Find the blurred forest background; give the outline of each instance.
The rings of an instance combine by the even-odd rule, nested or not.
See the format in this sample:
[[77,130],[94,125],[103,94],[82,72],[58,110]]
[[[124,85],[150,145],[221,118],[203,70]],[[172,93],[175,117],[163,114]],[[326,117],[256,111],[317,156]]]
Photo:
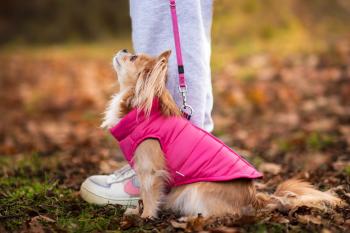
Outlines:
[[203,221],[200,217],[193,222],[179,223],[174,215],[165,212],[160,221],[145,222],[136,218],[122,217],[122,209],[116,206],[96,207],[83,202],[78,195],[79,186],[87,176],[98,173],[109,173],[124,163],[117,145],[107,132],[99,129],[101,115],[110,95],[116,91],[115,74],[110,63],[113,54],[121,48],[132,48],[128,0],[34,0],[30,1],[1,0],[0,7],[0,232],[84,232],[112,230],[149,231],[153,229],[187,231],[231,228],[232,232],[344,232],[350,230],[350,31],[350,0],[263,0],[215,0],[212,34],[212,73],[215,103],[214,108],[215,134],[253,163],[265,174],[264,179],[259,185],[259,189],[270,192],[284,178],[297,177],[311,181],[319,189],[326,190],[331,189],[349,205],[329,212],[307,208],[301,208],[288,213],[276,211],[272,216],[259,216],[253,224],[242,223],[232,218],[221,220]]

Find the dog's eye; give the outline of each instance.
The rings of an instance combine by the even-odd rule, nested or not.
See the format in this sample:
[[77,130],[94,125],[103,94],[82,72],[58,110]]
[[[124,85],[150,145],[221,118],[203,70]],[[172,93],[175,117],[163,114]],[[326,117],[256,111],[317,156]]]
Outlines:
[[130,57],[130,61],[132,62],[136,60],[138,56],[134,55]]

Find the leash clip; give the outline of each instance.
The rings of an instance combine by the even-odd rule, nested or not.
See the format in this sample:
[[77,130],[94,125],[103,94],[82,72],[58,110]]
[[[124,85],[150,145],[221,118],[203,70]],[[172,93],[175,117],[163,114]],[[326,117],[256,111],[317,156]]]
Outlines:
[[176,6],[176,1],[172,0],[170,2],[170,6],[171,8],[175,8]]
[[179,91],[181,95],[182,99],[182,105],[180,109],[183,114],[183,115],[186,119],[190,120],[191,117],[193,113],[194,112],[192,107],[191,106],[187,104],[187,87],[186,85],[184,86],[179,86]]

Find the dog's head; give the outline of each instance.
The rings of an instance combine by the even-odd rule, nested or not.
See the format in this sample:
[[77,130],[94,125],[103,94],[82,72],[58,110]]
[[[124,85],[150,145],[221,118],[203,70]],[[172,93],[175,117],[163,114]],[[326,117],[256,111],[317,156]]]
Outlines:
[[133,54],[124,49],[118,52],[113,59],[113,65],[117,73],[119,83],[121,92],[125,91],[129,92],[125,96],[123,101],[125,113],[136,107],[143,110],[147,114],[149,114],[152,107],[153,98],[159,98],[162,112],[166,115],[179,115],[179,112],[174,101],[170,95],[166,88],[167,74],[167,69],[168,59],[172,51],[168,50],[155,57],[144,54]]

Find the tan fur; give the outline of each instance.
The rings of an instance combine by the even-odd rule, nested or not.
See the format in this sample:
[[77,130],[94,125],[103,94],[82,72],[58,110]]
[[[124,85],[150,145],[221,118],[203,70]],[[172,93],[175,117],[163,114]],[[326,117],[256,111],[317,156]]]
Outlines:
[[160,107],[161,113],[165,116],[181,116],[181,112],[175,102],[167,89],[166,88],[160,97]]
[[140,182],[141,198],[144,204],[144,209],[141,217],[156,217],[165,191],[165,183],[169,177],[165,164],[165,158],[158,141],[154,139],[149,139],[142,142],[137,148],[135,152],[134,159],[135,164],[134,169],[138,177]]
[[247,179],[239,179],[234,181],[222,182],[203,182],[195,183],[173,188],[167,196],[165,207],[173,210],[187,216],[195,216],[199,214],[206,216],[218,216],[228,214],[235,214],[239,216],[245,215],[253,210],[254,210],[253,205],[255,200],[256,192],[252,181]]
[[291,179],[285,181],[278,186],[272,198],[274,198],[279,201],[279,206],[283,206],[283,208],[291,209],[295,208],[299,206],[307,206],[321,209],[325,209],[329,206],[341,205],[342,203],[340,199],[327,192],[323,192],[316,189],[308,182],[297,179]]
[[120,109],[119,107],[118,117],[121,118],[131,111],[133,107],[132,103],[134,98],[135,94],[134,88],[131,89],[123,95],[122,99],[120,103]]
[[[144,141],[137,147],[134,157],[134,168],[141,185],[141,197],[144,203],[144,210],[141,217],[156,217],[161,206],[178,212],[184,215],[193,216],[200,213],[207,216],[230,214],[235,214],[239,216],[255,214],[256,210],[292,209],[303,205],[320,208],[341,204],[340,200],[329,193],[318,191],[310,184],[304,181],[293,179],[285,181],[278,186],[274,194],[257,193],[252,180],[241,179],[224,182],[200,182],[173,188],[165,196],[165,189],[169,176],[166,167],[166,161],[159,142],[153,138]],[[118,122],[113,117],[117,109],[119,119],[123,117],[135,107],[140,108],[149,113],[152,106],[152,101],[155,97],[159,98],[161,111],[164,116],[180,116],[180,112],[169,92],[166,88],[167,72],[167,62],[171,51],[166,51],[157,57],[153,58],[143,54],[138,55],[136,61],[130,62],[131,54],[125,54],[117,57],[120,65],[115,65],[118,75],[122,96],[117,96],[118,106],[114,106],[116,101],[112,100],[106,112],[105,121],[102,125],[109,127]]]
[[135,91],[135,106],[137,106],[141,109],[147,114],[145,115],[149,115],[152,106],[153,98],[149,98],[152,97],[159,97],[165,88],[165,85],[162,85],[163,82],[162,77],[163,79],[166,73],[163,62],[157,62],[154,68],[151,72],[143,74],[142,75],[138,80],[136,84]]

